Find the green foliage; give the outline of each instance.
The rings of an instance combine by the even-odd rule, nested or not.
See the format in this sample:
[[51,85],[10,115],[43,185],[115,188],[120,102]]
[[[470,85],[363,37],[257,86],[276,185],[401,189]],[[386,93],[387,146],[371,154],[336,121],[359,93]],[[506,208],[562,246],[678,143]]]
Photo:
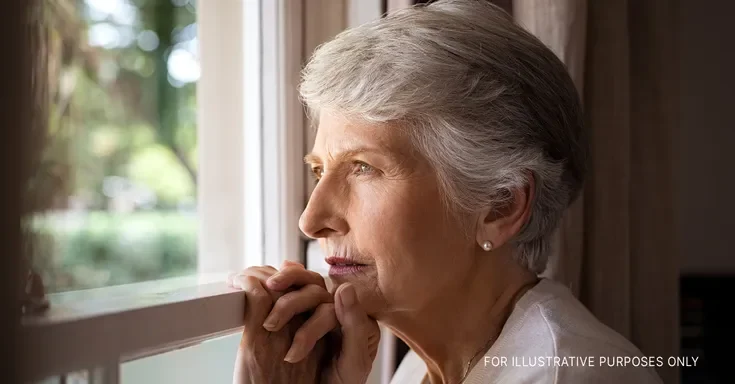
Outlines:
[[37,250],[48,255],[48,250],[53,250],[54,259],[42,258],[47,264],[39,267],[50,292],[116,285],[190,274],[196,271],[197,239],[197,217],[177,212],[142,212],[127,214],[113,214],[102,212],[93,212],[81,215],[67,214],[56,214],[36,217],[32,225],[38,237],[46,246]]
[[[182,66],[172,65],[171,53],[191,50],[195,45],[196,1],[144,0],[121,0],[122,7],[107,7],[105,2],[82,0],[46,0],[46,42],[47,72],[48,126],[43,128],[39,164],[27,190],[39,203],[33,216],[27,218],[33,231],[32,260],[52,292],[114,285],[187,274],[196,270],[196,217],[168,210],[174,207],[194,204],[196,196],[196,151],[197,141],[195,76],[183,83],[169,72],[170,68],[181,70]],[[149,44],[142,44],[147,35]],[[131,213],[113,213],[107,210]]]
[[164,147],[159,145],[153,145],[141,149],[133,154],[126,173],[132,181],[145,185],[156,193],[159,204],[171,206],[189,200],[193,200],[194,190],[186,171],[172,153]]
[[[177,7],[170,1],[124,1],[134,8],[133,19],[128,23],[120,22],[113,13],[102,19],[90,16],[92,7],[88,1],[62,0],[53,8],[51,29],[61,42],[50,55],[50,88],[56,91],[51,95],[48,144],[44,156],[49,163],[63,165],[68,172],[58,177],[66,181],[65,190],[59,193],[59,200],[69,196],[82,197],[91,209],[104,209],[108,203],[102,187],[107,176],[123,177],[154,192],[161,209],[193,201],[196,189],[196,83],[175,84],[170,81],[168,59],[174,50],[189,46],[195,37],[195,10],[193,3]],[[134,38],[106,45],[91,45],[95,29],[101,26],[117,32],[118,36],[130,35]],[[154,49],[143,49],[138,39],[147,32],[159,41]]]

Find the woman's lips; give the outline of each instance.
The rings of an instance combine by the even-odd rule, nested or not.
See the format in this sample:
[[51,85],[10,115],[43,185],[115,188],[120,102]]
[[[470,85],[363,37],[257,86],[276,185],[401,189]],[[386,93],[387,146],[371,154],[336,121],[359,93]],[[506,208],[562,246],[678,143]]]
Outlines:
[[353,274],[360,272],[370,267],[370,265],[364,264],[348,258],[338,257],[333,256],[326,258],[326,262],[330,264],[329,275],[332,276],[341,276]]
[[359,264],[350,264],[348,265],[334,265],[330,266],[329,273],[330,276],[342,276],[354,274],[361,272],[370,267],[369,265]]

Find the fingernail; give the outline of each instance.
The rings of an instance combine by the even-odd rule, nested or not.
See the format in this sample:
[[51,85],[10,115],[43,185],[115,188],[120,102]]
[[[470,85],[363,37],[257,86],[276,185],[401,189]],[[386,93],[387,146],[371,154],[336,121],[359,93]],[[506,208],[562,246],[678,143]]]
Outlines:
[[341,300],[344,307],[348,308],[350,307],[357,301],[356,294],[354,287],[351,285],[349,285],[343,289],[341,293]]
[[297,353],[298,347],[297,349],[297,344],[294,343],[290,348],[284,358],[284,361],[286,361],[290,363],[295,363],[297,358]]
[[267,329],[268,330],[275,328],[278,322],[278,319],[276,315],[270,314],[266,319],[264,322],[263,327]]

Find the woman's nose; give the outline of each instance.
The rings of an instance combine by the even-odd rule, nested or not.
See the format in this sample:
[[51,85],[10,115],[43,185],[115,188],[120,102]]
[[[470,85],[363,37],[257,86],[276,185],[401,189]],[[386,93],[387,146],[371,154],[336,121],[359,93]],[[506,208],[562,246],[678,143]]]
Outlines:
[[349,230],[349,226],[339,207],[342,203],[341,200],[345,198],[337,193],[331,193],[330,188],[323,179],[316,186],[310,197],[306,207],[301,216],[299,222],[299,227],[304,234],[312,238],[324,238],[339,235],[345,235]]

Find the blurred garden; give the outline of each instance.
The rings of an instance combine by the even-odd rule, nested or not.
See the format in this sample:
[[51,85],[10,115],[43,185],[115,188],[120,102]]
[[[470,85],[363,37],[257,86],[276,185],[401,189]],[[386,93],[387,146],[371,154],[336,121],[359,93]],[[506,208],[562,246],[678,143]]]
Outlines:
[[46,0],[43,10],[44,26],[41,35],[41,50],[47,59],[35,79],[44,82],[40,113],[48,117],[47,124],[35,134],[40,148],[27,192],[34,202],[34,213],[23,223],[33,235],[32,263],[41,275],[49,292],[56,292],[128,283],[188,274],[196,271],[197,243],[196,187],[197,177],[196,82],[199,76],[196,24],[196,5],[194,0]]

